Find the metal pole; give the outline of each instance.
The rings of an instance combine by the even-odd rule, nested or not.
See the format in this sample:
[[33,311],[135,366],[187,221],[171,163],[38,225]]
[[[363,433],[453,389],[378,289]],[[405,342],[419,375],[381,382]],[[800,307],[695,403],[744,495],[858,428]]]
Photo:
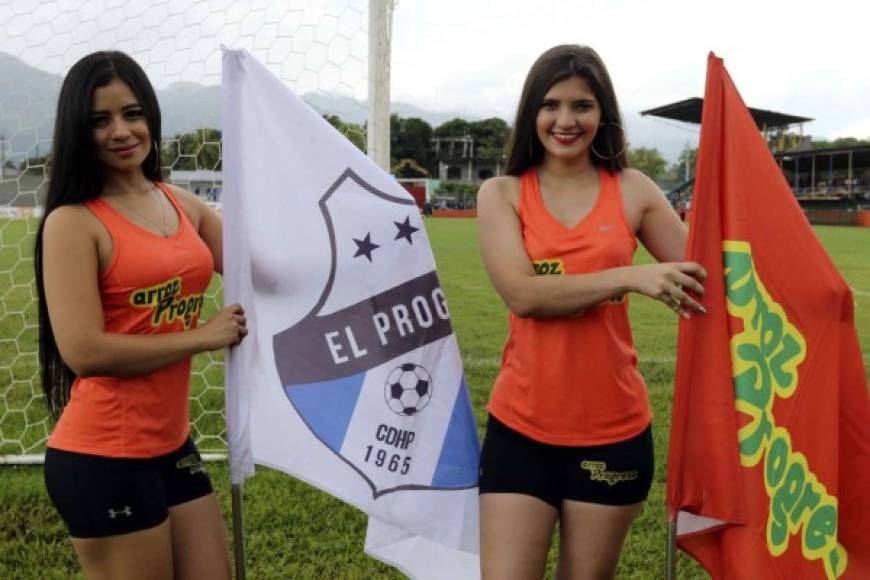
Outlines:
[[369,54],[368,77],[369,99],[367,134],[367,155],[385,171],[390,172],[390,61],[393,0],[369,0],[369,34],[368,38]]
[[[7,455],[0,455],[0,466],[5,465],[44,465],[44,453],[37,454]],[[226,453],[202,453],[200,458],[207,463],[226,461],[227,457]]]
[[793,187],[796,191],[799,187],[799,156],[797,155],[794,156],[795,165],[794,183]]
[[848,153],[848,168],[847,172],[848,190],[849,195],[852,193],[853,171],[853,152],[851,149]]
[[672,522],[669,518],[667,532],[666,572],[666,580],[676,580],[676,568],[677,552],[676,547],[677,525],[676,518],[675,516]]
[[231,484],[232,503],[232,514],[234,547],[235,575],[236,580],[245,580],[246,571],[243,514],[242,491],[242,484]]

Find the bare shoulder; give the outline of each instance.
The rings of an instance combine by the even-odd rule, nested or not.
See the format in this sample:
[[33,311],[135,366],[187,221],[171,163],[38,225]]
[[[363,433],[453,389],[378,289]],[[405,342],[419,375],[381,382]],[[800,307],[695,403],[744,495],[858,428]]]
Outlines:
[[480,189],[482,191],[492,191],[501,192],[502,195],[508,194],[512,192],[519,193],[519,178],[511,175],[503,175],[489,178],[482,183]]
[[628,199],[647,205],[654,203],[665,197],[664,194],[654,181],[641,171],[633,168],[626,168],[621,173],[621,184],[624,196]]
[[490,178],[483,182],[479,188],[478,197],[478,207],[482,204],[486,205],[495,204],[501,205],[507,204],[516,209],[518,203],[520,187],[519,179],[514,176],[499,176]]
[[55,238],[62,238],[68,240],[81,237],[95,237],[99,230],[99,223],[96,217],[82,204],[68,204],[55,208],[44,218],[43,235]]
[[661,191],[654,181],[648,177],[645,173],[633,168],[626,168],[621,173],[621,183],[624,190],[631,193],[636,193],[642,195],[657,194],[661,195]]

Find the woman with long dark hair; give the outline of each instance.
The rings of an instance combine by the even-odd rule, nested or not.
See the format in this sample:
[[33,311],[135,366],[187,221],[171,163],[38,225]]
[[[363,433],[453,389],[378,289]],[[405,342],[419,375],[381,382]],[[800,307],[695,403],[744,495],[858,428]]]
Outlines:
[[[622,543],[649,490],[653,474],[652,415],[629,329],[627,295],[633,292],[657,299],[682,316],[705,312],[698,299],[703,293],[704,270],[697,263],[681,262],[688,234],[661,191],[642,173],[628,168],[625,136],[615,92],[604,64],[592,48],[565,44],[544,52],[533,65],[524,84],[508,154],[507,176],[490,179],[481,186],[478,200],[479,232],[482,257],[490,279],[510,311],[510,328],[501,368],[489,402],[489,419],[481,457],[481,550],[483,579],[525,579],[542,577],[555,524],[560,523],[559,579],[609,578],[614,576]],[[658,261],[655,265],[631,265],[638,238]]]
[[188,403],[191,355],[238,344],[247,333],[243,309],[238,305],[227,307],[201,326],[197,325],[205,291],[214,271],[222,272],[221,218],[191,193],[161,182],[160,150],[161,122],[157,97],[142,68],[121,52],[99,52],[84,57],[73,66],[63,82],[57,110],[49,189],[36,243],[35,262],[40,321],[39,352],[43,389],[56,425],[48,441],[45,462],[46,485],[50,497],[66,525],[86,578],[139,579],[230,578],[223,518],[199,454],[189,434]]

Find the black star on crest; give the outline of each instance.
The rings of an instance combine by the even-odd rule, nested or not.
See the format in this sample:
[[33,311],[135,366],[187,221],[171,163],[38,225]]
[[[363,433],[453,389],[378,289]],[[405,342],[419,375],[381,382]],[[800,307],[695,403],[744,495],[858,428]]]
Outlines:
[[394,239],[397,240],[401,238],[405,238],[409,244],[413,244],[412,235],[415,232],[419,230],[419,228],[415,227],[410,224],[410,216],[408,215],[402,223],[394,221],[394,223],[398,229],[398,231]]
[[371,255],[372,251],[380,247],[380,246],[371,242],[371,233],[367,233],[364,239],[361,240],[354,238],[353,239],[357,246],[357,250],[353,257],[365,256],[372,263],[372,257]]

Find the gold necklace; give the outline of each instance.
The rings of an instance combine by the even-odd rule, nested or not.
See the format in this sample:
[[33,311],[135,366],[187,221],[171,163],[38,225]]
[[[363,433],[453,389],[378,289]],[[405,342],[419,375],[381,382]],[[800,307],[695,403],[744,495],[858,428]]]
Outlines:
[[[119,203],[126,209],[142,219],[159,231],[163,238],[169,237],[169,235],[165,210],[165,205],[158,196],[157,202],[160,207],[161,219],[161,224],[158,224],[147,216],[122,200],[120,196],[115,200]],[[160,190],[151,190],[155,192]]]

